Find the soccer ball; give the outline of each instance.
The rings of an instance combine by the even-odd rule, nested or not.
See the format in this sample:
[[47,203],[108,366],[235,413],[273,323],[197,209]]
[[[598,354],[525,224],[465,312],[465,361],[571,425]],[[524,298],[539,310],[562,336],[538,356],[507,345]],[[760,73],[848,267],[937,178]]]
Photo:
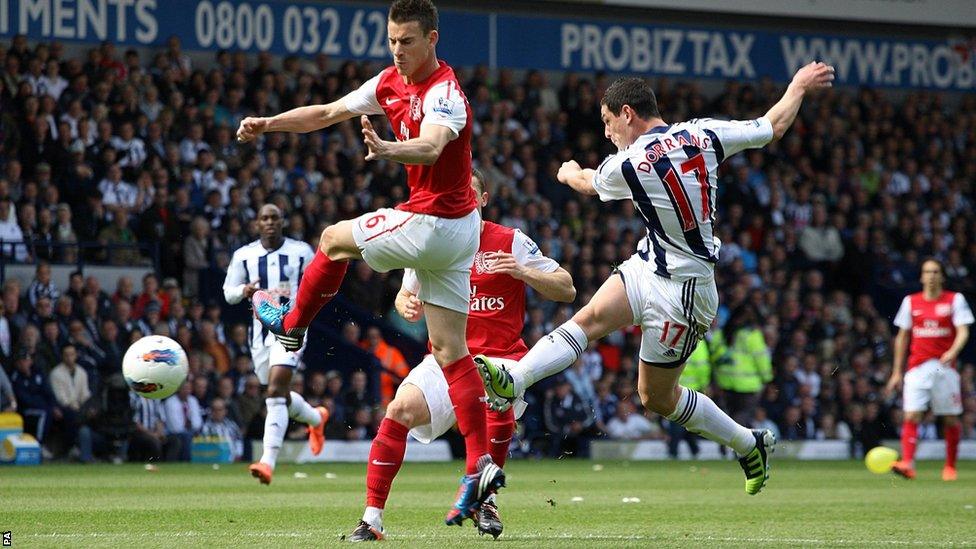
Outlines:
[[142,396],[153,399],[162,399],[174,394],[187,377],[188,371],[188,360],[185,352],[179,343],[165,336],[153,335],[141,338],[129,347],[123,359],[123,375],[130,388]]
[[894,464],[898,458],[898,452],[894,449],[882,446],[879,446],[869,450],[865,456],[865,462],[866,466],[872,473],[883,474],[890,472]]

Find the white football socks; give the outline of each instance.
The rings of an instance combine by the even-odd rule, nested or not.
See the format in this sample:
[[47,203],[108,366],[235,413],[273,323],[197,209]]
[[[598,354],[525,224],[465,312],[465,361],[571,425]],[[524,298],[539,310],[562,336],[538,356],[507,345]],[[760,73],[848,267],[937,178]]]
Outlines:
[[263,454],[260,461],[270,466],[273,471],[287,429],[289,418],[288,409],[285,398],[279,397],[267,397],[266,401],[267,411],[263,441]]
[[383,530],[382,522],[383,520],[383,509],[375,507],[367,506],[364,513],[362,520],[369,524],[371,526],[381,531]]
[[288,406],[288,413],[289,417],[297,421],[314,427],[319,425],[321,421],[321,413],[305,401],[305,399],[299,394],[293,391],[290,394],[291,403]]
[[570,320],[540,339],[519,362],[517,366],[510,370],[514,383],[516,396],[521,397],[527,388],[540,380],[558,373],[572,365],[582,354],[588,343],[587,336],[579,325]]
[[741,457],[747,454],[755,448],[756,440],[751,430],[738,424],[726,414],[707,396],[699,392],[691,390],[682,386],[677,406],[668,419],[684,426],[688,431],[699,434],[708,439],[730,447]]

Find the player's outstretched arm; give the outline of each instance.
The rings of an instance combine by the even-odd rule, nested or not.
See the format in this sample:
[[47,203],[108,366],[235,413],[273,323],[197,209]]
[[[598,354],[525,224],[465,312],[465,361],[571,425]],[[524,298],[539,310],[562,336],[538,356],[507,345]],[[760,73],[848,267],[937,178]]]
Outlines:
[[562,164],[557,174],[557,180],[569,186],[580,193],[590,195],[594,195],[598,194],[592,182],[597,171],[590,169],[582,169],[576,161],[571,160]]
[[416,138],[409,139],[404,141],[387,141],[380,139],[367,116],[363,115],[361,119],[362,131],[368,150],[365,160],[373,160],[384,159],[411,165],[433,165],[439,158],[446,145],[459,136],[453,130],[445,126],[433,124],[425,124],[421,126],[420,135]]
[[782,138],[793,123],[795,119],[805,94],[816,89],[831,87],[834,79],[834,67],[821,62],[812,62],[799,70],[792,80],[782,98],[764,115],[770,122],[773,128],[774,140]]
[[524,282],[547,299],[559,302],[572,302],[576,296],[576,291],[571,274],[562,268],[558,268],[554,271],[547,272],[521,264],[513,254],[501,252],[485,254],[485,259],[490,262],[490,273],[506,274]]
[[306,133],[324,128],[354,117],[356,115],[348,110],[344,98],[325,105],[313,105],[295,108],[271,117],[246,117],[240,124],[237,134],[238,142],[245,143],[251,141],[264,133],[271,132],[283,132]]

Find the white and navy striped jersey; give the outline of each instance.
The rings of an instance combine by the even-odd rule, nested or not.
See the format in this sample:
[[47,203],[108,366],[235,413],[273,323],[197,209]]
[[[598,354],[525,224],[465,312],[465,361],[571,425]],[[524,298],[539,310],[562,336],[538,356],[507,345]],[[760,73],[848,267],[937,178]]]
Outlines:
[[130,392],[130,402],[133,414],[133,419],[137,424],[150,431],[155,430],[156,424],[161,423],[165,424],[165,410],[161,400],[152,399],[148,399],[134,392]]
[[710,119],[697,119],[672,125],[656,127],[639,137],[631,146],[606,159],[599,167],[593,179],[593,185],[602,201],[631,199],[642,217],[648,234],[638,246],[638,254],[647,261],[654,261],[656,275],[677,280],[711,276],[721,243],[714,233],[717,174],[719,165],[728,157],[745,149],[762,147],[773,139],[773,128],[765,117],[747,121],[725,121]]
[[[239,303],[243,298],[243,289],[245,285],[257,282],[260,288],[272,294],[294,300],[296,296],[300,279],[305,268],[311,261],[314,255],[312,248],[307,243],[286,237],[280,247],[274,250],[266,250],[259,239],[235,251],[229,264],[223,288],[225,298],[229,304]],[[272,343],[273,337],[255,318],[252,322],[250,338],[252,348],[259,348]]]

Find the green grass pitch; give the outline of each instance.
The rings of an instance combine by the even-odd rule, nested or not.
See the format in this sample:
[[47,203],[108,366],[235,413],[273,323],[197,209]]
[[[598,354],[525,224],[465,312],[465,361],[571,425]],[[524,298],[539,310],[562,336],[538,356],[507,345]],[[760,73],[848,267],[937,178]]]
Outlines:
[[[594,462],[583,460],[511,461],[507,468],[509,487],[498,497],[506,531],[498,541],[478,536],[470,521],[462,528],[444,526],[442,521],[454,495],[462,464],[405,464],[396,482],[386,512],[387,546],[422,547],[488,546],[507,547],[777,547],[976,546],[976,466],[963,462],[957,483],[943,483],[939,478],[941,463],[922,463],[917,481],[869,474],[860,462],[774,461],[773,475],[764,492],[754,498],[743,494],[741,470],[735,462]],[[358,523],[363,506],[365,464],[280,465],[271,487],[261,486],[247,474],[244,464],[214,466],[163,463],[155,473],[136,465],[0,467],[0,531],[12,531],[13,547],[312,547],[335,546]]]

